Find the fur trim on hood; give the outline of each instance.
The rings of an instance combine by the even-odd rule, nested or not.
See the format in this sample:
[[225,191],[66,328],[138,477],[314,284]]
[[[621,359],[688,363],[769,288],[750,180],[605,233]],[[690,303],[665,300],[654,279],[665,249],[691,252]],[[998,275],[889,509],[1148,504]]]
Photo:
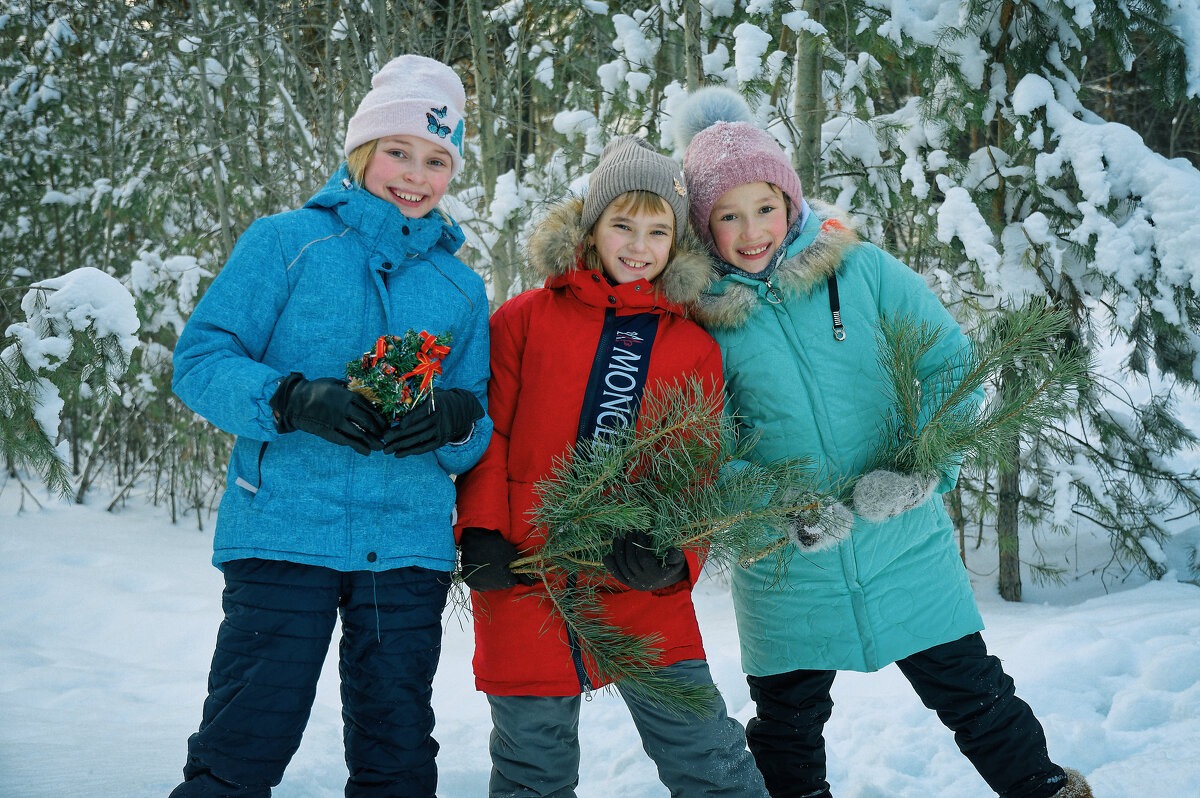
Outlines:
[[[537,225],[529,240],[526,248],[528,261],[535,272],[544,278],[559,276],[579,268],[579,259],[588,231],[582,224],[583,199],[572,197],[551,205],[545,216]],[[657,289],[668,301],[685,306],[693,305],[710,282],[711,257],[690,228],[677,232],[674,257],[654,282]]]
[[[815,239],[796,254],[780,261],[771,277],[772,284],[784,293],[786,298],[807,293],[816,285],[826,280],[840,268],[848,251],[860,242],[848,218],[839,209],[827,204],[809,200],[810,207],[820,229]],[[759,301],[756,287],[737,280],[726,280],[721,286],[721,293],[703,293],[696,306],[695,317],[704,328],[735,328],[744,324]],[[715,260],[712,265],[710,289],[725,277]]]

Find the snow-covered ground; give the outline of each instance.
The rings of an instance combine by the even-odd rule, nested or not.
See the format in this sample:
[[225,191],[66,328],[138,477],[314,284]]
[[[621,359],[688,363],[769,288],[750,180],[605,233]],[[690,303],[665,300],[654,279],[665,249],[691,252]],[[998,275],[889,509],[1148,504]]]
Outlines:
[[[209,563],[211,538],[191,518],[172,526],[162,510],[136,503],[113,515],[98,507],[66,505],[39,497],[47,509],[18,511],[21,489],[9,480],[0,484],[0,796],[7,798],[139,798],[166,795],[180,777],[187,737],[197,726],[220,608],[221,576]],[[1200,794],[1200,587],[1171,578],[1153,584],[1137,578],[1104,586],[1092,570],[1106,561],[1102,546],[1062,541],[1073,568],[1066,586],[1038,588],[1027,581],[1024,604],[1009,604],[995,596],[994,552],[984,548],[970,557],[990,643],[1047,729],[1053,757],[1086,773],[1098,798],[1194,798]],[[827,729],[835,794],[842,798],[981,798],[990,794],[932,713],[923,708],[893,666],[873,675],[842,674],[835,685],[835,715]],[[476,798],[487,794],[489,718],[485,701],[472,687],[470,621],[461,613],[447,613],[444,653],[435,686],[442,798]],[[620,700],[602,692],[583,708],[581,797],[665,797]],[[330,659],[303,744],[275,795],[281,798],[340,797],[344,779],[336,671]],[[734,716],[744,721],[753,714],[739,662],[728,589],[720,574],[705,577],[695,597],[713,671]]]

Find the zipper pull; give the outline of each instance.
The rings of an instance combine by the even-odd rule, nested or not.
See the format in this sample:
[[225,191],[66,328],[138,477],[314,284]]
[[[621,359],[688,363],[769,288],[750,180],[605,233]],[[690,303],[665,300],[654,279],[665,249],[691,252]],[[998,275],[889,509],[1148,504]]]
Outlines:
[[827,280],[829,303],[833,324],[833,335],[836,341],[841,342],[846,338],[840,314],[840,302],[836,274],[831,274]]
[[780,304],[783,300],[783,295],[771,282],[770,278],[768,278],[764,281],[767,288],[766,295],[766,300],[772,304]]

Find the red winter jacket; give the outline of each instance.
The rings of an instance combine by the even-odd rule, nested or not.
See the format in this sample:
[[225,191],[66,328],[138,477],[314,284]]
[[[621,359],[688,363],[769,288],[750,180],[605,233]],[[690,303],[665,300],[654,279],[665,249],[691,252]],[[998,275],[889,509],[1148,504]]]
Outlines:
[[[617,314],[652,313],[659,315],[643,396],[651,396],[657,384],[671,385],[696,376],[719,391],[723,389],[720,351],[713,338],[684,316],[684,305],[694,300],[708,279],[709,260],[690,231],[677,242],[675,257],[653,286],[644,280],[612,287],[600,273],[577,263],[576,254],[586,232],[580,222],[581,200],[571,200],[554,207],[530,241],[530,263],[548,275],[544,288],[527,291],[503,304],[491,318],[491,378],[489,382],[489,414],[496,426],[488,449],[475,468],[458,478],[458,534],[465,526],[495,529],[525,553],[537,550],[545,530],[532,527],[526,516],[535,503],[534,484],[551,472],[555,461],[576,441],[586,386],[592,368],[606,310],[613,307]],[[473,662],[477,689],[492,695],[570,696],[582,692],[563,621],[538,597],[545,589],[518,585],[511,589],[472,594],[476,648]],[[611,579],[604,584],[608,621],[637,635],[659,635],[660,665],[705,658],[690,591],[701,567],[696,552],[688,551],[689,577],[671,587],[650,593],[632,590]],[[590,662],[585,662],[592,687],[604,684]]]

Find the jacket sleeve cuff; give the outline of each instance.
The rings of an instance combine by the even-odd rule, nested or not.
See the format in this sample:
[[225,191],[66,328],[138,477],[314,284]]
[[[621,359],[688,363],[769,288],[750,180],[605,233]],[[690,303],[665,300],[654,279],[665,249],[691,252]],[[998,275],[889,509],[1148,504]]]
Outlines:
[[461,439],[454,441],[450,441],[445,445],[456,446],[460,446],[469,442],[474,434],[475,428],[475,423],[473,422],[465,435]]

